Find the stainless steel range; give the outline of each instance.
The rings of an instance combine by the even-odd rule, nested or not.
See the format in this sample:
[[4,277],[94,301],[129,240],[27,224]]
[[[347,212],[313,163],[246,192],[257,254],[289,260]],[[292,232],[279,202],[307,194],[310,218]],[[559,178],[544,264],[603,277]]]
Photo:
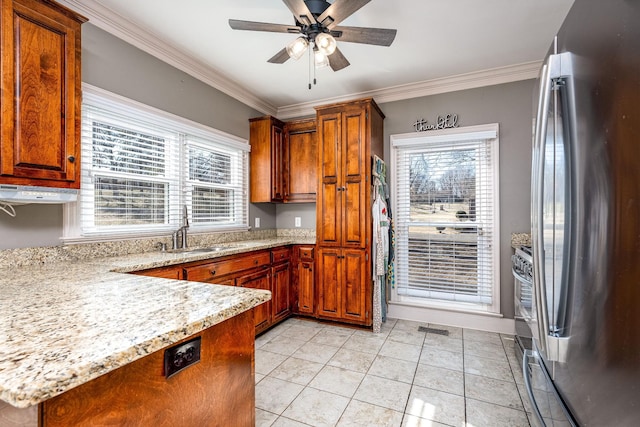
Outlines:
[[531,246],[521,246],[515,250],[515,254],[512,257],[512,273],[514,277],[515,320],[516,332],[515,340],[516,344],[515,349],[518,360],[522,360],[524,349],[532,349],[532,333],[531,322],[533,314],[532,308],[533,294],[533,267]]

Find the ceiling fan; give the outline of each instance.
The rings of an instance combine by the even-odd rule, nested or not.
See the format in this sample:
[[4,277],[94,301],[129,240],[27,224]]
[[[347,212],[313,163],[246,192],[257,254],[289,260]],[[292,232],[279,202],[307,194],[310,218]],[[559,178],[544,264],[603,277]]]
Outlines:
[[284,63],[290,58],[299,59],[308,48],[313,49],[315,65],[319,67],[329,65],[335,72],[351,65],[336,45],[338,41],[384,46],[390,46],[395,38],[397,30],[391,29],[341,26],[337,25],[372,0],[335,0],[332,4],[325,0],[282,0],[294,15],[295,23],[290,25],[266,23],[229,19],[229,24],[232,29],[300,34],[301,35],[267,61],[271,63]]

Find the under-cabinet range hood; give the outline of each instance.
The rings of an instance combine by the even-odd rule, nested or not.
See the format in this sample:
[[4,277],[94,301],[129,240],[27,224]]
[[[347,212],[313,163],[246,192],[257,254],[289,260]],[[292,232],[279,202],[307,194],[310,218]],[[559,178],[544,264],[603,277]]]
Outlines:
[[0,184],[0,202],[11,204],[30,204],[34,203],[41,204],[59,204],[73,202],[77,201],[78,189],[31,186],[27,186]]

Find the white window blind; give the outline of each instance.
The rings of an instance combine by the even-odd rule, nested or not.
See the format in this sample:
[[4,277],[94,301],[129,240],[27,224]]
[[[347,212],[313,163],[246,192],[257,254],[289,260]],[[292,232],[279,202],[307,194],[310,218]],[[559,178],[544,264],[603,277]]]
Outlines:
[[65,227],[65,238],[70,239],[94,236],[157,234],[174,231],[182,222],[182,206],[187,204],[192,231],[216,231],[248,227],[248,145],[246,141],[94,88],[83,87],[82,150],[82,175],[80,197],[70,226]]
[[427,301],[492,312],[499,310],[498,259],[498,171],[497,125],[495,131],[459,128],[436,133],[412,134],[392,136],[392,162],[395,236],[396,240],[396,299],[402,301]]

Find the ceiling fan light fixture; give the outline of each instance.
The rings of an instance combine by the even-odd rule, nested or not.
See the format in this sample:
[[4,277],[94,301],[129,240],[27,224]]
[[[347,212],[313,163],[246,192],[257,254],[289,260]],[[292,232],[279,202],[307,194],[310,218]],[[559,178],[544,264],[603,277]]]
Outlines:
[[304,54],[307,49],[308,45],[308,40],[304,37],[298,37],[286,46],[286,50],[289,56],[297,61]]
[[328,56],[334,53],[336,49],[337,45],[335,38],[331,35],[327,33],[319,33],[315,38],[315,44],[318,48],[324,55]]
[[330,64],[327,55],[318,49],[319,50],[314,50],[314,60],[315,68],[318,69],[324,68],[329,66]]

